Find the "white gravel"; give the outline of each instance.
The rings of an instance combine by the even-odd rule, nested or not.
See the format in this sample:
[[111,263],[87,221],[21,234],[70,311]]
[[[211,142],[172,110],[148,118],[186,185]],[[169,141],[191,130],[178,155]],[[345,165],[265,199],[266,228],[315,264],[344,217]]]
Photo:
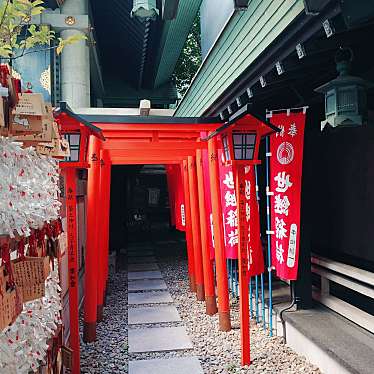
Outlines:
[[[183,322],[153,324],[148,326],[185,326],[194,346],[193,350],[173,352],[161,352],[134,354],[128,354],[127,313],[127,271],[122,270],[114,275],[110,281],[107,305],[104,310],[104,321],[98,324],[97,333],[98,341],[90,344],[81,344],[81,372],[93,374],[114,373],[128,373],[128,360],[188,356],[194,355],[198,357],[206,374],[279,373],[285,374],[302,373],[308,373],[319,374],[319,370],[282,343],[282,339],[275,337],[271,338],[262,332],[262,327],[252,324],[251,333],[251,355],[252,363],[250,367],[240,367],[240,356],[239,304],[233,299],[231,314],[233,330],[228,333],[220,332],[218,328],[218,315],[211,317],[206,315],[204,303],[196,300],[195,294],[189,291],[186,259],[181,255],[176,254],[179,250],[173,251],[173,255],[169,257],[163,255],[165,246],[155,250],[166,283]],[[135,325],[130,328],[146,327],[144,325]]]
[[307,362],[305,358],[297,354],[284,344],[281,338],[275,337],[271,338],[263,332],[262,328],[251,322],[251,357],[252,363],[250,367],[241,367],[240,362],[241,353],[240,351],[239,304],[232,299],[231,312],[231,317],[233,328],[229,333],[219,331],[218,314],[212,317],[205,314],[205,302],[198,302],[194,293],[189,292],[187,265],[186,261],[180,256],[178,258],[174,257],[160,258],[160,266],[169,290],[174,300],[181,317],[194,344],[194,353],[199,359],[206,374],[263,373],[280,373],[284,374],[303,373],[320,373],[319,369]]
[[97,342],[84,344],[81,340],[81,373],[97,374],[112,373],[110,374],[128,373],[128,354],[127,297],[127,270],[121,270],[110,279],[108,287],[107,305],[104,309],[104,320],[97,325]]

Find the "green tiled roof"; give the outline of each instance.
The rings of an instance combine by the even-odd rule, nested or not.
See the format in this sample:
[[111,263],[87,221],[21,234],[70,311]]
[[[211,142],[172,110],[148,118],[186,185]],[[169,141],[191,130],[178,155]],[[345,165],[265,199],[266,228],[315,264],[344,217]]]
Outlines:
[[236,12],[232,17],[214,47],[210,52],[194,79],[189,89],[177,108],[175,115],[180,116],[201,116],[219,97],[256,59],[286,28],[304,9],[303,0],[252,0],[247,10],[243,12]]
[[173,72],[178,59],[193,23],[193,22],[200,7],[202,0],[180,0],[176,19],[169,21],[165,21],[161,37],[159,52],[157,59],[157,68],[155,76],[155,87],[159,86],[167,82],[170,78]]

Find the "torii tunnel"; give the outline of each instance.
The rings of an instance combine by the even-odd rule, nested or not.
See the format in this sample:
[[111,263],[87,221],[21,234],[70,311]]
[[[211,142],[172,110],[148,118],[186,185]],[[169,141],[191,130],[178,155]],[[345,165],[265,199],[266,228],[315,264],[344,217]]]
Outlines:
[[[159,116],[146,117],[122,115],[74,115],[70,112],[60,113],[59,123],[62,127],[72,121],[77,121],[101,130],[102,136],[90,136],[87,158],[89,164],[87,186],[87,222],[85,276],[84,319],[83,339],[87,342],[96,341],[96,323],[102,320],[104,302],[108,277],[110,193],[111,165],[160,164],[168,165],[175,164],[180,166],[183,183],[185,214],[185,224],[190,290],[196,293],[197,300],[205,301],[207,315],[219,314],[220,330],[227,331],[231,330],[229,296],[219,180],[219,164],[218,149],[220,145],[216,136],[202,139],[202,134],[213,134],[224,125],[218,117],[198,118],[165,117]],[[208,232],[204,202],[208,197],[212,205],[215,260],[213,264],[207,249]],[[70,310],[71,322],[75,321],[76,326],[71,325],[71,336],[76,365],[79,367],[79,339],[78,310]],[[202,155],[204,149],[208,149],[210,196],[205,196]],[[240,120],[242,126],[247,121],[260,121],[243,110],[240,117],[232,121]],[[78,303],[72,302],[69,307],[78,309]],[[247,313],[247,332],[249,341],[249,317]]]

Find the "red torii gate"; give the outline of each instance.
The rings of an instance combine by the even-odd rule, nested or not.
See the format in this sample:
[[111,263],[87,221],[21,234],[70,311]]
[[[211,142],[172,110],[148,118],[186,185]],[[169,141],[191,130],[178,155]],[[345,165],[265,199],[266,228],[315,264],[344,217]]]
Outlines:
[[[197,300],[206,300],[206,312],[211,315],[216,313],[217,309],[212,264],[208,256],[203,254],[207,253],[207,234],[200,235],[201,225],[197,219],[200,215],[199,199],[204,202],[203,190],[203,178],[197,179],[197,173],[202,171],[202,163],[196,163],[196,156],[200,154],[200,149],[207,149],[207,142],[200,142],[200,132],[212,132],[222,124],[215,118],[187,118],[165,117],[146,117],[120,116],[89,116],[85,118],[101,129],[106,140],[105,142],[94,140],[106,154],[112,165],[137,164],[179,164],[183,167],[185,197],[187,195],[187,218],[186,222],[189,274],[191,290],[197,293]],[[219,307],[221,330],[230,331],[229,300],[227,282],[227,271],[224,257],[223,232],[221,232],[222,245],[218,246],[217,257],[222,257],[221,268],[216,270],[219,277],[217,284],[220,303]],[[103,290],[99,289],[98,299],[99,311]],[[206,230],[205,221],[201,219],[202,229]],[[100,183],[94,184],[106,184],[100,176]],[[89,153],[94,153],[92,146]],[[216,179],[217,186],[220,181]],[[203,237],[204,243],[200,242]],[[104,202],[108,198],[104,197]],[[96,316],[100,319],[100,315]]]
[[[83,115],[70,112],[70,116],[78,121],[93,125],[101,130],[103,137],[90,136],[88,151],[87,227],[84,315],[84,341],[89,342],[96,340],[96,323],[101,321],[108,273],[109,230],[110,178],[112,165],[148,164],[179,164],[182,170],[186,215],[186,233],[190,290],[197,293],[197,299],[206,302],[206,313],[212,315],[217,312],[217,308],[212,264],[208,252],[208,234],[205,219],[205,207],[204,184],[201,157],[201,150],[208,149],[209,155],[209,171],[215,245],[216,277],[220,328],[224,332],[231,330],[229,299],[219,180],[219,170],[218,143],[215,136],[206,141],[201,141],[201,133],[211,133],[221,127],[222,123],[217,117],[199,118],[163,117],[159,116],[147,117],[102,114],[96,115]],[[59,123],[64,126],[63,119]]]

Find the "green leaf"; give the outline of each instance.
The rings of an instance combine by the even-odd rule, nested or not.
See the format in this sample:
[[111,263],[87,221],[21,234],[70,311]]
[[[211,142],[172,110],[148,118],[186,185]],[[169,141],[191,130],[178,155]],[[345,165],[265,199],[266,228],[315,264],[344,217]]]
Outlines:
[[85,36],[80,34],[76,34],[64,39],[58,38],[59,42],[59,44],[56,49],[56,52],[58,55],[62,53],[63,48],[67,46],[83,40],[85,40],[88,38]]

